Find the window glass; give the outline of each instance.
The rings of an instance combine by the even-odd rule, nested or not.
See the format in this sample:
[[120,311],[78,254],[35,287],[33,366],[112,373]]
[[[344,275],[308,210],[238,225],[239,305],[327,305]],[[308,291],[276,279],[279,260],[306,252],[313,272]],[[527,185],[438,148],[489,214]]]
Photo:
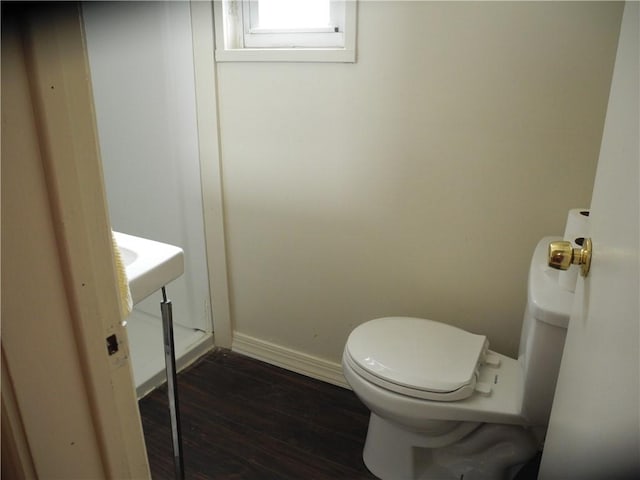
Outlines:
[[259,28],[282,29],[326,27],[330,25],[330,0],[258,0],[258,4]]
[[214,13],[216,46],[215,55],[216,61],[279,61],[302,62],[355,62],[356,24],[356,0],[214,0]]

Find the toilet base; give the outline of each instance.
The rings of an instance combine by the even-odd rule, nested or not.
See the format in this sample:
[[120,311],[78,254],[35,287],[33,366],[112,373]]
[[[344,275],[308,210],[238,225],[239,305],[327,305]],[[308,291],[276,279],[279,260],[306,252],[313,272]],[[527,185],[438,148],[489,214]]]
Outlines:
[[469,422],[452,422],[452,429],[446,433],[434,436],[425,433],[409,431],[372,413],[363,454],[364,463],[372,473],[382,480],[490,480],[513,478],[522,465],[534,456],[537,451],[535,439],[528,430],[520,426],[493,424],[481,424]]

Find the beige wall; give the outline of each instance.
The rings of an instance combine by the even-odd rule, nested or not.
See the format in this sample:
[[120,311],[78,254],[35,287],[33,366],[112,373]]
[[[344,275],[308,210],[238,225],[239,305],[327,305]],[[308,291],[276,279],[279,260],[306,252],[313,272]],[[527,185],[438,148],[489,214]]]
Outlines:
[[528,260],[539,237],[562,233],[568,208],[589,206],[622,10],[616,3],[501,3],[359,2],[357,64],[218,63],[222,163],[232,312],[235,331],[337,363],[349,332],[359,323],[383,315],[413,315],[427,317],[488,335],[494,349],[513,356],[517,349],[524,305]]

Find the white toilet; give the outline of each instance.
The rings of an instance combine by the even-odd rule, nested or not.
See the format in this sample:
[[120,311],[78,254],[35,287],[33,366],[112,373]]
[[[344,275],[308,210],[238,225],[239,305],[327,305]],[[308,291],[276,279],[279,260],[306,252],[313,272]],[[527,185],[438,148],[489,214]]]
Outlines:
[[406,317],[387,317],[368,321],[354,329],[347,341],[342,362],[345,377],[357,395],[372,412],[363,457],[370,471],[383,480],[417,479],[464,480],[512,478],[524,463],[533,457],[541,445],[549,417],[574,294],[558,285],[558,271],[547,266],[547,249],[550,242],[560,238],[546,237],[538,243],[531,262],[528,285],[528,298],[517,360],[491,351],[486,337],[430,320]]

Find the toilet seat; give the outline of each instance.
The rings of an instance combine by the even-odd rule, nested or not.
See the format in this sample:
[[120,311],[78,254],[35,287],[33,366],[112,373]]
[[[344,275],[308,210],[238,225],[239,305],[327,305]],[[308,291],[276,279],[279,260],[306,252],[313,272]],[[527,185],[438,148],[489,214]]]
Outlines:
[[425,319],[406,317],[386,317],[369,321],[354,329],[347,341],[345,358],[350,367],[362,377],[383,388],[412,397],[441,401],[454,401],[466,398],[473,394],[476,387],[479,366],[488,351],[488,342],[485,336],[473,334],[452,326]]

